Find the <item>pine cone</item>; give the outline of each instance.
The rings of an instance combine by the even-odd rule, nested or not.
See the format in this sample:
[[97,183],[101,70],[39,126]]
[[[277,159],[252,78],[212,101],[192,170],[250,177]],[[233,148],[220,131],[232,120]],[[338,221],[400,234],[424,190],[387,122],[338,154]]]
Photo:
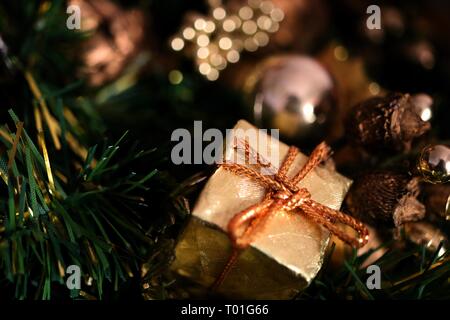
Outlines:
[[379,171],[366,174],[357,179],[352,186],[345,200],[348,211],[355,217],[375,227],[397,227],[407,222],[421,220],[425,215],[425,206],[416,199],[419,193],[419,180],[404,174],[387,171]]
[[375,97],[364,101],[354,107],[347,121],[347,133],[351,141],[363,147],[367,152],[386,151],[407,151],[410,149],[412,140],[423,135],[426,131],[430,129],[430,124],[422,120],[415,110],[413,102],[409,94],[395,93],[382,97]]

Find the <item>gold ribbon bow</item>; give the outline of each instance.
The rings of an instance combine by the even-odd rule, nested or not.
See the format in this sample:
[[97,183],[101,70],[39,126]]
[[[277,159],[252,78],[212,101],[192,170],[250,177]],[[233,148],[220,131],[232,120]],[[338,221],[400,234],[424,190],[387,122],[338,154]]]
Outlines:
[[[236,214],[228,223],[228,234],[233,245],[233,251],[225,267],[213,285],[213,290],[219,287],[238,258],[239,253],[250,245],[258,229],[262,227],[271,213],[283,210],[298,214],[303,214],[315,222],[321,225],[346,243],[354,247],[362,247],[368,242],[368,231],[364,224],[354,218],[339,211],[334,210],[311,199],[311,195],[307,189],[296,186],[307,174],[321,163],[329,158],[330,149],[324,141],[318,145],[311,154],[307,162],[295,176],[289,179],[286,174],[299,152],[297,148],[291,146],[278,172],[274,175],[264,175],[257,170],[272,165],[268,162],[263,161],[261,156],[250,147],[246,140],[243,144],[246,160],[253,155],[256,169],[235,163],[226,162],[221,164],[222,168],[239,176],[253,179],[268,189],[262,202],[254,205]],[[350,227],[357,232],[358,237],[351,236],[336,224],[341,223]],[[239,148],[239,144],[235,144],[234,149]]]

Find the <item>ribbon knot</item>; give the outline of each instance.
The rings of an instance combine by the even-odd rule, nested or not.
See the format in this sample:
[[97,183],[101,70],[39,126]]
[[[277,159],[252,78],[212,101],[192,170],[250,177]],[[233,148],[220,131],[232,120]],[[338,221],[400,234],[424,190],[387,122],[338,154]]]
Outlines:
[[286,202],[282,209],[287,211],[299,208],[307,201],[311,200],[311,195],[307,189],[306,188],[302,188],[294,194],[289,197]]
[[[235,149],[244,148],[246,161],[252,156],[255,168],[235,163],[226,162],[221,164],[222,168],[239,176],[249,178],[258,182],[266,188],[267,192],[262,201],[234,215],[228,225],[228,234],[233,244],[234,250],[226,266],[212,287],[216,288],[221,284],[237,258],[240,251],[248,247],[271,214],[280,210],[287,211],[293,214],[301,214],[329,230],[333,234],[346,243],[354,247],[360,247],[366,244],[368,240],[368,231],[364,224],[352,217],[323,205],[313,200],[309,191],[305,188],[298,188],[298,183],[312,170],[329,158],[330,149],[324,141],[316,147],[303,167],[292,178],[288,178],[287,174],[299,151],[294,147],[290,147],[286,157],[277,171],[269,162],[264,160],[261,155],[251,148],[247,141],[235,141]],[[358,237],[351,236],[339,227],[337,223],[349,226],[358,233]],[[269,168],[274,175],[264,175],[260,172],[261,168]]]

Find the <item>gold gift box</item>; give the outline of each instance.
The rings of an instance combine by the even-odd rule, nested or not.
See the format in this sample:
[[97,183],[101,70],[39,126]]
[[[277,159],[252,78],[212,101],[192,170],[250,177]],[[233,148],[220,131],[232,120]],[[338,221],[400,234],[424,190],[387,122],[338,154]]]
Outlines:
[[[321,268],[330,237],[327,230],[303,216],[283,211],[273,212],[250,246],[243,251],[223,282],[215,292],[222,296],[235,299],[288,299],[293,297],[309,285]],[[194,208],[190,219],[176,246],[175,257],[170,269],[177,279],[178,286],[194,299],[208,296],[210,287],[221,273],[225,266],[232,251],[232,245],[226,232],[229,220],[236,214],[250,206],[261,202],[265,194],[265,188],[248,178],[238,176],[219,167],[211,177],[202,191]],[[313,200],[338,211],[352,181],[337,173],[331,166],[322,166],[309,173],[297,186],[308,188]],[[240,158],[231,143],[234,135],[242,140],[253,130],[259,130],[241,119],[235,126],[231,137],[227,139],[226,160]],[[277,170],[288,151],[289,147],[276,139],[270,138],[265,141],[271,151],[268,159]],[[290,178],[301,169],[309,157],[299,153],[288,172]],[[259,139],[249,141],[251,147],[257,151],[267,146]]]

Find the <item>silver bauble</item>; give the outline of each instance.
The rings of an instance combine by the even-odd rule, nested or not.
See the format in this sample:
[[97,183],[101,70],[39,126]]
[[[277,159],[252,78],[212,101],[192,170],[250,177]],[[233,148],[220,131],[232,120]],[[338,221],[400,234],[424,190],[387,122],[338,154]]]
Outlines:
[[330,121],[337,108],[335,99],[333,79],[324,67],[314,59],[306,56],[298,55],[285,55],[287,56],[272,57],[257,66],[255,73],[250,76],[247,83],[247,90],[251,92],[253,120],[259,128],[279,129],[281,138],[291,143],[306,144],[313,144],[325,138],[330,125]]

